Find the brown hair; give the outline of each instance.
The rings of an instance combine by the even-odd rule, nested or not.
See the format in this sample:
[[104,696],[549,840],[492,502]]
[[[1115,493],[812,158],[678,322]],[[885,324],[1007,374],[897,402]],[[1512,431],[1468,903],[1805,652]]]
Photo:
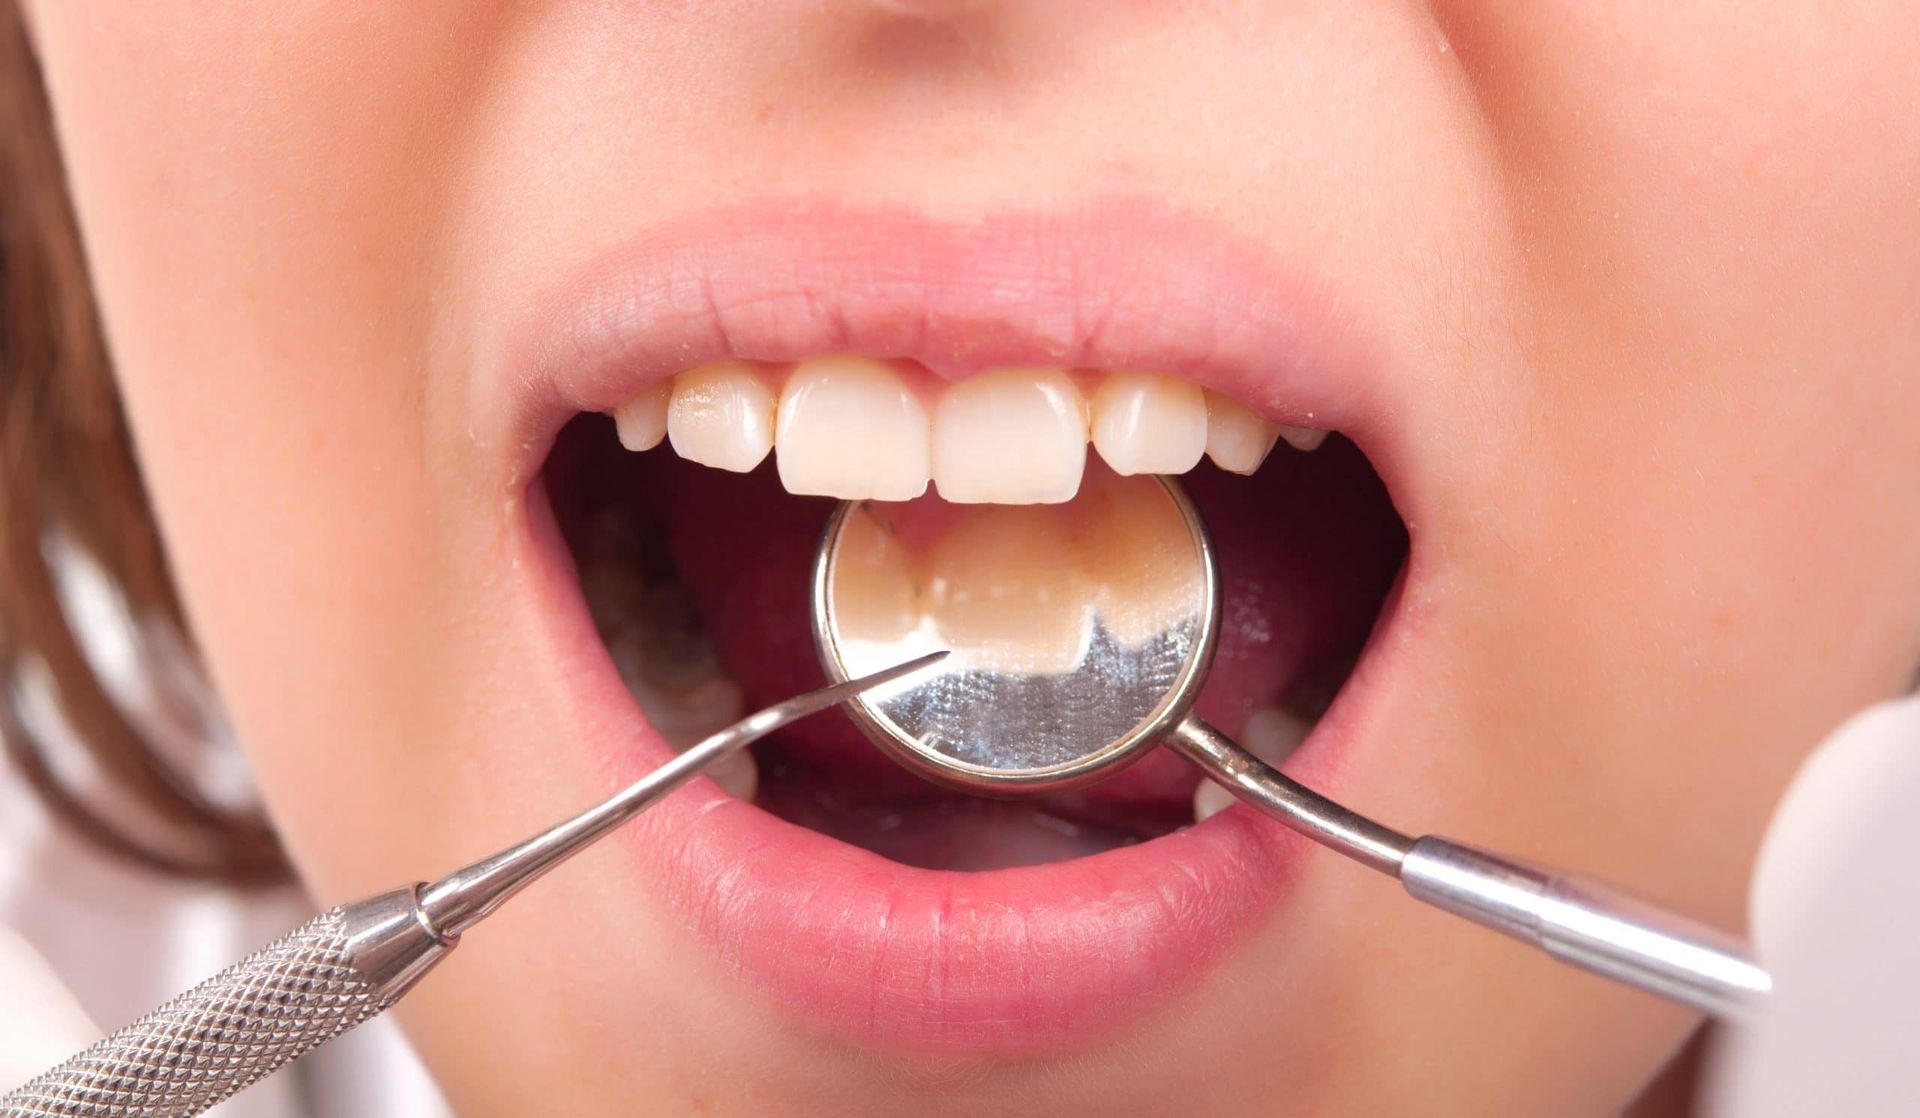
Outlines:
[[[180,760],[169,757],[104,687],[60,601],[46,543],[55,531],[83,551],[114,581],[134,615],[186,633],[115,391],[40,73],[16,5],[0,0],[0,737],[10,760],[59,818],[104,849],[169,873],[251,884],[281,879],[286,867],[273,833],[255,811],[218,804],[200,788]],[[59,765],[43,727],[26,716],[28,671],[45,681],[62,717],[110,795],[137,804],[148,825],[136,828],[75,784],[70,765]],[[141,642],[143,660],[167,654]]]

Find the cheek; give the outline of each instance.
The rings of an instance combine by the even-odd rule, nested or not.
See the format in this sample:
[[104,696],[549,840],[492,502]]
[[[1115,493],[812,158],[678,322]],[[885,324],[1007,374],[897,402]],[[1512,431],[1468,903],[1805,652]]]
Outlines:
[[[1689,746],[1714,753],[1778,741],[1803,750],[1845,710],[1901,685],[1920,624],[1920,526],[1911,515],[1912,478],[1920,471],[1920,322],[1911,311],[1920,283],[1920,213],[1911,196],[1920,175],[1920,139],[1905,108],[1920,96],[1920,15],[1890,6],[1865,19],[1763,5],[1548,5],[1485,20],[1476,4],[1437,6],[1498,137],[1528,276],[1527,356],[1498,394],[1500,433],[1485,454],[1501,506],[1471,522],[1487,571],[1520,566],[1558,573],[1537,599],[1576,662],[1613,659],[1615,676],[1675,697],[1676,708],[1730,707],[1730,724],[1764,726],[1750,743]],[[1783,769],[1783,743],[1763,764]]]
[[[478,5],[443,4],[396,9],[304,3],[244,15],[196,6],[142,20],[51,4],[34,14],[102,312],[145,473],[197,636],[243,735],[257,752],[267,794],[339,782],[351,762],[340,740],[398,741],[440,701],[420,648],[444,616],[438,604],[449,578],[446,533],[461,474],[446,464],[458,437],[440,432],[451,386],[425,375],[436,240],[434,151],[447,142],[457,100],[484,50],[448,51],[448,43],[484,44],[490,34]],[[307,828],[331,824],[301,804],[288,825],[297,848]]]

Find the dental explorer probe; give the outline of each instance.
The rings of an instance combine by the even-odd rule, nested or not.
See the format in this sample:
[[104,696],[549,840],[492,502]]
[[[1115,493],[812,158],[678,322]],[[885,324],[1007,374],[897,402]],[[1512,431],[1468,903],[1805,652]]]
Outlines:
[[[1201,515],[1176,481],[1161,477],[1119,477],[1090,469],[1074,502],[1054,506],[1066,544],[1030,555],[1009,550],[988,575],[970,571],[966,592],[989,606],[902,620],[884,571],[913,569],[909,541],[926,534],[897,531],[887,507],[844,502],[830,520],[816,556],[812,613],[816,642],[832,679],[935,645],[954,650],[937,671],[857,697],[847,711],[872,741],[912,771],[972,794],[1004,797],[1053,793],[1103,779],[1163,743],[1257,810],[1321,845],[1398,880],[1410,896],[1545,951],[1556,959],[1717,1016],[1738,1016],[1770,991],[1770,977],[1739,944],[1714,931],[1598,882],[1436,836],[1408,837],[1297,783],[1191,713],[1218,640],[1222,593],[1214,550]],[[981,505],[970,517],[1003,515]]]
[[718,760],[800,718],[829,709],[868,689],[924,669],[947,655],[942,650],[781,702],[705,739],[605,801],[558,826],[430,884],[419,883],[330,911],[0,1099],[3,1118],[181,1118],[200,1113],[392,1007],[458,944],[459,938],[531,882],[627,822]]

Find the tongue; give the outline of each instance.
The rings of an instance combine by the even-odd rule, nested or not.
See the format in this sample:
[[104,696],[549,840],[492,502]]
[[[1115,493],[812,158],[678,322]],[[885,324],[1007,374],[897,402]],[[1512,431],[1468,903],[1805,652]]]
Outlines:
[[[1214,536],[1225,593],[1221,633],[1211,675],[1196,705],[1201,717],[1236,734],[1253,708],[1283,702],[1316,710],[1361,647],[1404,553],[1404,532],[1377,478],[1351,445],[1337,439],[1310,455],[1282,450],[1252,479],[1223,474],[1204,464],[1185,479]],[[812,639],[808,612],[811,565],[832,501],[787,495],[770,464],[748,475],[726,474],[664,455],[646,455],[645,494],[663,519],[680,577],[706,621],[724,666],[757,708],[826,682]],[[796,764],[810,771],[839,771],[848,785],[872,793],[906,793],[926,786],[887,759],[838,711],[797,723],[779,741]],[[1198,779],[1193,769],[1171,753],[1157,752],[1083,794],[1089,802],[1186,804]],[[991,813],[957,810],[951,830],[991,828]]]

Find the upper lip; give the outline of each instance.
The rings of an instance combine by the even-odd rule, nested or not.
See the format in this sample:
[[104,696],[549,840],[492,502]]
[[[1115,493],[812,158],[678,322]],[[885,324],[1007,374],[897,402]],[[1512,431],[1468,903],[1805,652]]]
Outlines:
[[[534,476],[558,428],[576,412],[612,410],[647,382],[726,355],[781,362],[836,351],[905,358],[956,379],[986,368],[1029,365],[1144,369],[1181,376],[1240,398],[1282,423],[1338,429],[1359,444],[1396,492],[1387,387],[1348,305],[1218,229],[1145,201],[1119,199],[1057,213],[1012,213],[958,221],[800,201],[704,215],[615,248],[544,292],[508,346],[504,422],[510,485]],[[909,868],[786,823],[697,781],[632,827],[632,850],[665,899],[748,981],[840,1033],[864,1041],[976,1051],[1038,1050],[1138,1017],[1254,921],[1290,879],[1301,840],[1249,812],[1226,812],[1186,832],[1066,863],[969,875]],[[630,780],[669,754],[620,683],[573,583],[570,559],[535,487],[513,557],[537,601],[541,637],[565,673],[610,787]],[[1374,664],[1362,668],[1287,768],[1334,792],[1341,739],[1358,733]],[[1367,657],[1385,656],[1378,633]]]
[[992,368],[1034,366],[1144,370],[1181,377],[1239,399],[1284,425],[1340,431],[1359,445],[1390,483],[1401,445],[1382,420],[1390,411],[1378,351],[1349,299],[1283,267],[1223,230],[1143,198],[1094,201],[1064,213],[1018,211],[965,220],[938,220],[902,209],[849,209],[823,201],[787,200],[682,219],[596,257],[531,300],[531,314],[507,335],[501,381],[511,386],[505,444],[519,449],[512,477],[531,477],[561,424],[578,412],[611,411],[652,381],[727,356],[782,363],[839,351],[910,360],[952,380]]

